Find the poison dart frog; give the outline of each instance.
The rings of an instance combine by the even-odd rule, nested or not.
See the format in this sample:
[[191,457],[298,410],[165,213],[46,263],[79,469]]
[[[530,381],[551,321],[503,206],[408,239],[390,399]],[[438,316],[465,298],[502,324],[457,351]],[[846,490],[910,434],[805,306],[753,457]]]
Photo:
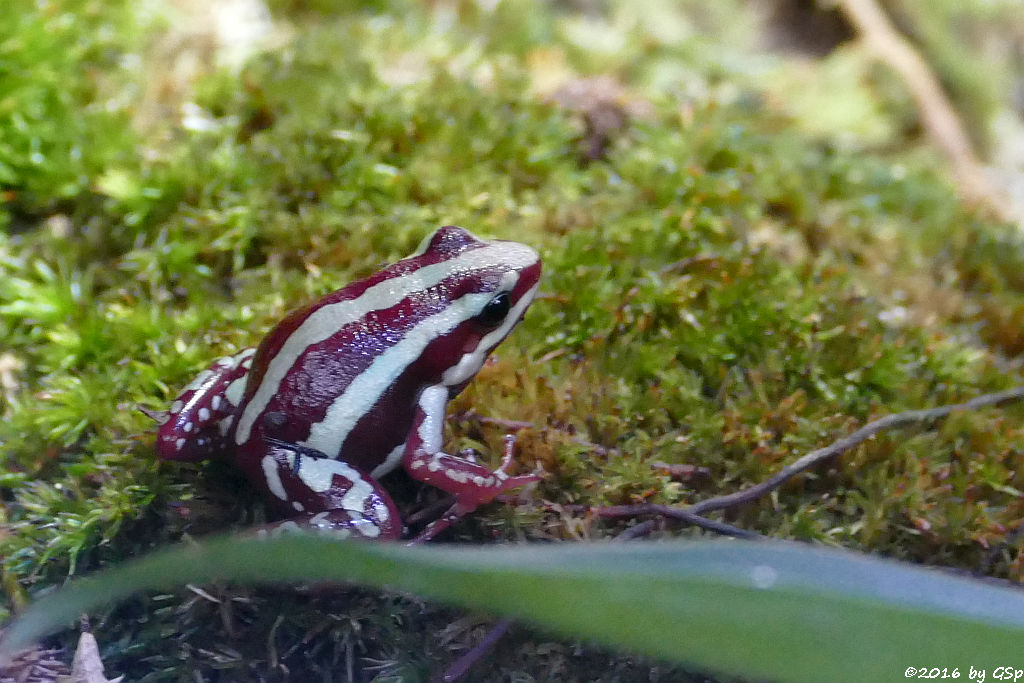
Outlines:
[[454,495],[455,502],[445,519],[455,519],[508,490],[538,480],[536,475],[508,476],[509,455],[498,470],[441,451],[446,404],[477,374],[491,351],[512,331],[537,293],[542,261],[533,249],[517,242],[479,239],[460,227],[444,226],[426,238],[414,254],[288,315],[256,346],[216,361],[185,387],[166,413],[149,413],[160,421],[156,447],[160,459],[195,462],[217,456],[231,458],[277,511],[289,519],[277,524],[333,531],[342,535],[397,540],[403,528],[393,500],[377,480],[401,464],[412,478]]

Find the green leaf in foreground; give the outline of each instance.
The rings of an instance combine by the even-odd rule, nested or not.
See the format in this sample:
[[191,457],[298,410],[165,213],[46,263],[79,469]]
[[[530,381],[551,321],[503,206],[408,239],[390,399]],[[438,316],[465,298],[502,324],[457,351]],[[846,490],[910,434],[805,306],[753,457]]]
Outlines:
[[660,657],[736,673],[796,681],[899,680],[908,666],[998,666],[1018,658],[1024,637],[1024,592],[926,569],[842,552],[781,543],[713,542],[682,544],[552,545],[491,548],[405,547],[387,544],[340,542],[321,537],[295,535],[271,540],[233,538],[169,550],[73,584],[38,601],[8,628],[0,652],[9,652],[89,611],[137,591],[190,582],[229,580],[250,582],[339,580],[403,590],[455,604],[512,615],[553,630]]

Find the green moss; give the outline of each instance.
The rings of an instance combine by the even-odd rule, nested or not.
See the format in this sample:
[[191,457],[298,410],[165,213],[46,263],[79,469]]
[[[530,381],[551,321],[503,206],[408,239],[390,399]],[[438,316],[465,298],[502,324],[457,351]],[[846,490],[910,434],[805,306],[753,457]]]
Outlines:
[[[0,174],[0,388],[4,523],[0,544],[8,607],[20,598],[12,584],[32,592],[193,533],[254,523],[263,507],[221,466],[157,466],[152,451],[152,423],[133,406],[163,407],[212,357],[255,343],[285,312],[411,251],[426,232],[446,222],[531,243],[545,254],[544,297],[453,408],[535,423],[520,438],[522,462],[541,462],[550,474],[534,496],[558,503],[690,502],[758,482],[784,464],[882,414],[955,401],[1020,382],[1019,362],[1006,360],[1024,348],[1024,245],[1017,232],[961,207],[929,157],[914,149],[872,157],[806,132],[752,88],[742,62],[718,60],[713,31],[734,37],[749,22],[690,6],[617,4],[591,19],[519,2],[429,10],[416,3],[366,3],[354,9],[281,1],[273,9],[295,21],[295,36],[282,47],[253,58],[237,73],[213,70],[193,83],[188,97],[209,120],[204,130],[184,129],[173,120],[129,126],[145,74],[125,66],[144,62],[137,18],[121,4],[65,0],[23,5],[0,24]],[[1020,559],[1004,539],[1021,517],[1019,459],[1024,448],[1018,409],[959,416],[938,427],[884,436],[736,514],[731,522],[766,534],[824,542],[1020,579]],[[264,645],[272,635],[286,651],[289,668],[311,671],[353,650],[419,672],[447,659],[433,636],[453,617],[408,601],[369,595],[308,601],[277,592],[227,593],[222,607],[186,591],[141,599],[105,614],[112,670],[167,681],[188,670],[269,671]],[[586,74],[603,69],[622,76],[651,113],[630,118],[599,161],[580,158],[581,116],[558,108],[533,92],[551,62]],[[466,538],[597,538],[621,528],[525,505],[483,509],[458,530]],[[583,662],[564,647],[522,637],[503,646],[492,663],[494,675],[526,666],[537,677]],[[460,422],[452,446],[500,452],[500,429]],[[696,464],[711,469],[711,479],[679,483],[651,468],[650,461]],[[603,671],[645,672],[651,665],[618,659]],[[585,37],[599,34],[622,50],[587,49]],[[237,606],[233,631],[221,627],[225,604]],[[222,648],[217,657],[198,648],[205,638]],[[646,41],[636,27],[661,26]]]
[[43,216],[65,202],[83,201],[96,174],[109,164],[130,154],[131,136],[126,134],[128,119],[122,90],[129,82],[128,68],[118,59],[134,46],[133,32],[139,28],[126,3],[77,0],[48,5],[26,0],[12,0],[0,21],[0,151],[0,187],[15,215]]

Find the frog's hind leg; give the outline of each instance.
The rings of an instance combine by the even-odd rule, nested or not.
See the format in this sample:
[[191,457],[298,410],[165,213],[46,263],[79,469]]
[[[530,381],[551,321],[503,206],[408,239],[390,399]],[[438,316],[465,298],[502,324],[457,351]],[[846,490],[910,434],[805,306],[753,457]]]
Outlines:
[[238,406],[241,401],[255,348],[248,348],[236,354],[218,359],[182,390],[167,412],[144,411],[160,423],[156,446],[159,457],[168,460],[195,461],[207,459],[228,449],[228,439]]
[[246,468],[254,482],[267,490],[269,499],[279,501],[276,507],[290,515],[287,519],[264,527],[260,532],[273,534],[298,529],[331,532],[341,537],[357,537],[390,540],[398,539],[402,532],[402,523],[397,509],[389,495],[370,475],[355,467],[309,447],[264,437],[266,447],[260,454],[256,466]]

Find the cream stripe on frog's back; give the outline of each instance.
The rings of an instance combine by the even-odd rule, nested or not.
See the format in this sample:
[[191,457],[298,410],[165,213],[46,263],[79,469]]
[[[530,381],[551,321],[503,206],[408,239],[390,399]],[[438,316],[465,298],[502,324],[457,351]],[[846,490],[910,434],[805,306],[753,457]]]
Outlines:
[[[421,321],[409,330],[402,339],[377,356],[367,369],[354,378],[342,393],[333,400],[322,420],[311,425],[309,437],[302,444],[332,456],[336,454],[358,421],[367,414],[384,393],[424,350],[434,340],[474,317],[493,296],[491,292],[466,294],[437,313]],[[509,272],[502,277],[501,289],[511,289],[518,278],[517,272]]]
[[[451,259],[428,265],[402,275],[386,279],[368,288],[357,298],[323,306],[312,313],[293,331],[269,362],[258,386],[242,412],[236,429],[235,442],[240,445],[249,439],[253,425],[279,390],[281,383],[307,348],[328,339],[345,326],[354,323],[373,311],[391,308],[413,294],[436,286],[455,273],[465,273],[494,267],[525,268],[539,261],[537,253],[528,246],[510,242],[500,242],[464,252]],[[406,356],[406,363],[412,361]]]

